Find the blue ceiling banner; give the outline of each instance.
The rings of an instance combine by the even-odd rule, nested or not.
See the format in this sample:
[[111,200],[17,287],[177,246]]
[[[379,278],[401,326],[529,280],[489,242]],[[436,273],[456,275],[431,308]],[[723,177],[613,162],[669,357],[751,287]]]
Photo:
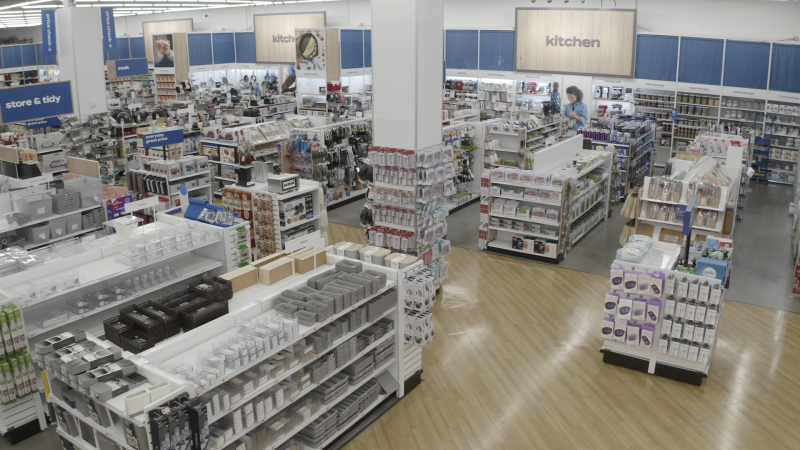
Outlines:
[[54,117],[74,113],[71,86],[70,81],[37,84],[32,84],[24,86],[0,89],[0,123],[5,124],[17,122],[25,122],[41,118]]
[[48,127],[58,127],[62,125],[62,120],[58,117],[52,117],[50,118],[45,118],[29,121],[26,123],[27,129],[36,129]]
[[141,75],[145,75],[149,74],[147,58],[137,58],[135,59],[124,59],[115,61],[116,67],[116,76],[120,77]]
[[55,10],[41,10],[42,34],[43,50],[45,56],[53,56],[57,55],[56,32]]
[[148,148],[157,147],[180,143],[184,142],[184,131],[183,127],[178,129],[166,130],[161,132],[149,133],[143,135],[143,147]]
[[117,43],[113,7],[101,7],[101,13],[104,42],[104,52],[115,52],[118,50]]

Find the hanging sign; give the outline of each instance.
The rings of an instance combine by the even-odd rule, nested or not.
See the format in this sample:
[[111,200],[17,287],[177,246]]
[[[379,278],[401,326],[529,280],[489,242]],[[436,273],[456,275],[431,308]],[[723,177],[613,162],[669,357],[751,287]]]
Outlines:
[[118,60],[114,61],[116,68],[116,76],[120,77],[141,75],[145,75],[149,74],[147,58],[138,58],[136,59],[132,59]]
[[42,10],[41,12],[43,52],[44,52],[44,56],[53,56],[57,55],[56,34],[56,29],[55,10]]
[[184,128],[167,130],[161,132],[149,133],[143,135],[143,148],[149,148],[156,147],[180,143],[184,142]]
[[26,123],[27,129],[36,129],[48,127],[58,127],[62,125],[61,119],[57,117],[52,117],[50,118],[46,118],[29,121]]
[[4,124],[16,122],[26,122],[31,120],[64,115],[74,113],[73,106],[71,86],[69,81],[29,85],[0,89],[0,123]]
[[114,12],[114,7],[101,7],[102,26],[104,39],[104,52],[116,52],[118,49],[115,29]]

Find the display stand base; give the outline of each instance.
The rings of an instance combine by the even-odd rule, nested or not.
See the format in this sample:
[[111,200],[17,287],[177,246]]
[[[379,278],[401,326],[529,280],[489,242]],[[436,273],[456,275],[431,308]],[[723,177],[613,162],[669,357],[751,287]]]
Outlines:
[[480,195],[474,195],[473,198],[462,204],[456,206],[451,209],[447,210],[449,214],[452,214],[480,200]]
[[553,264],[560,264],[564,259],[564,255],[563,253],[554,258],[527,253],[513,251],[507,250],[501,248],[493,247],[489,247],[485,250],[492,253],[501,254],[507,256],[515,257],[521,259],[526,259],[541,262]]
[[[697,386],[701,386],[702,380],[708,376],[704,373],[664,364],[656,363],[654,375],[690,384]],[[604,354],[602,362],[638,371],[648,373],[649,361],[643,359],[621,354],[608,350],[600,350]]]
[[366,195],[366,190],[365,192],[349,197],[341,199],[336,201],[331,204],[327,205],[327,210],[329,211],[335,209],[339,207],[353,202],[359,200],[365,199]]
[[35,419],[25,424],[10,430],[3,436],[11,445],[15,445],[37,434],[42,431],[38,420]]

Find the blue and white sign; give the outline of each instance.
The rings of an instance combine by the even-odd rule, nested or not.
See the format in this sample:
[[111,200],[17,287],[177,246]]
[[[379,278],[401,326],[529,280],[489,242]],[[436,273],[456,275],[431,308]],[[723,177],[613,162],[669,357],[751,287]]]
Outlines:
[[118,50],[116,37],[113,7],[101,7],[102,26],[104,39],[104,52],[114,52]]
[[159,132],[144,134],[143,137],[143,147],[148,148],[157,147],[180,143],[184,142],[184,132],[183,127],[179,129],[176,129]]
[[148,75],[148,63],[146,58],[138,58],[136,59],[115,60],[116,70],[116,76],[120,77],[142,75]]
[[50,118],[45,118],[29,121],[26,124],[28,129],[36,129],[48,127],[58,127],[62,125],[61,119],[57,117],[52,117]]
[[57,55],[56,34],[56,27],[55,10],[42,10],[41,12],[43,52],[45,56],[53,56]]
[[52,83],[34,84],[4,89],[0,89],[0,123],[25,122],[36,119],[59,116],[74,113],[71,86],[69,81]]

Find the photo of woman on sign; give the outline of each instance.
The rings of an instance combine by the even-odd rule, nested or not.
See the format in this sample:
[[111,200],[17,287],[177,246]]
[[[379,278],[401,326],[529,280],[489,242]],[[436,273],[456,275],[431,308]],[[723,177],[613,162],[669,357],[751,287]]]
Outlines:
[[576,121],[575,125],[569,130],[576,131],[581,127],[589,123],[589,114],[587,105],[582,102],[583,98],[583,92],[575,86],[571,86],[566,89],[566,92],[569,103],[564,109],[564,113],[567,117]]
[[162,67],[166,68],[175,67],[173,48],[173,38],[172,34],[168,34],[164,35],[153,35],[154,47],[154,67]]

